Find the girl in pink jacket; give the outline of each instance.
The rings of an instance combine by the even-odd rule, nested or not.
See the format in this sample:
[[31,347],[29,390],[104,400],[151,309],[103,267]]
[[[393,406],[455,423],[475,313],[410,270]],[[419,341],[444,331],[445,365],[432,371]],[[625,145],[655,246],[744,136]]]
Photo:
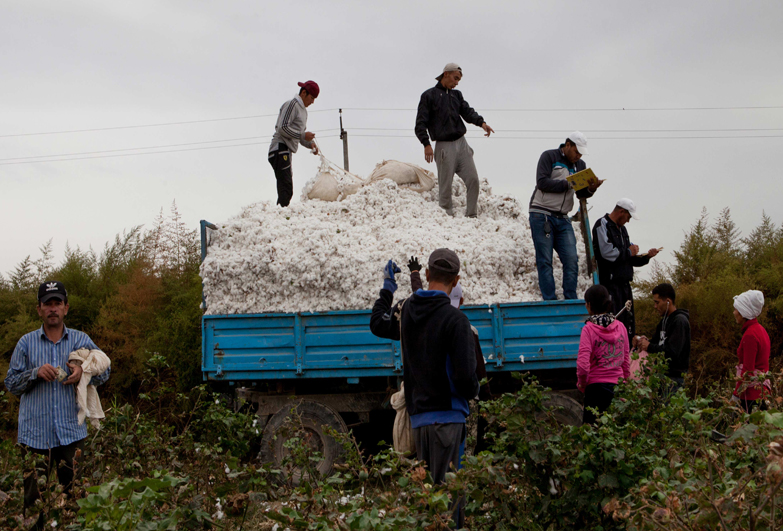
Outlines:
[[590,316],[582,330],[577,362],[577,388],[584,393],[584,405],[583,422],[591,424],[595,422],[597,416],[587,408],[596,408],[599,413],[606,411],[614,397],[614,389],[620,377],[628,379],[630,375],[630,354],[627,331],[622,322],[616,320],[612,312],[612,300],[606,288],[601,285],[594,285],[585,292],[586,308]]

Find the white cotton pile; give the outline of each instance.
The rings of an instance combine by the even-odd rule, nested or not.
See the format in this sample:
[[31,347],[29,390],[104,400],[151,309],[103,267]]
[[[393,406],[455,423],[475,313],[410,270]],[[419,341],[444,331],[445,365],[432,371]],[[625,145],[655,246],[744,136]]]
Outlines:
[[[425,265],[430,252],[439,247],[448,247],[457,253],[462,263],[461,279],[466,305],[540,300],[534,250],[525,209],[511,196],[493,195],[485,179],[481,185],[478,219],[465,218],[465,188],[459,180],[454,182],[454,206],[458,216],[451,218],[437,205],[438,188],[424,194],[400,188],[393,181],[383,180],[363,187],[340,202],[312,200],[294,204],[284,208],[268,202],[249,205],[241,214],[218,226],[219,230],[211,231],[207,255],[201,267],[208,314],[322,311],[371,308],[382,286],[382,269],[389,259],[395,260],[403,272],[397,276],[399,288],[394,298],[407,297],[411,292],[407,262],[412,255]],[[582,295],[589,285],[581,233],[575,223],[580,264],[578,295]],[[561,297],[562,266],[555,257],[555,280]]]

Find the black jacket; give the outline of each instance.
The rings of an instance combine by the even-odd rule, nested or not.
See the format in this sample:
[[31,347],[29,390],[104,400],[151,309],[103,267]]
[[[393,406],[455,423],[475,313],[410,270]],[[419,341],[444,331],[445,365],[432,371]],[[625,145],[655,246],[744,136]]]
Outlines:
[[467,104],[459,90],[448,90],[439,81],[436,86],[424,92],[421,96],[416,119],[415,134],[424,146],[430,145],[430,136],[433,141],[454,141],[464,136],[467,131],[462,119],[479,127],[483,125],[484,119],[472,108]]
[[597,262],[600,284],[612,284],[627,283],[633,280],[633,267],[639,267],[649,264],[650,256],[632,256],[630,250],[631,243],[626,228],[618,226],[607,214],[595,222],[592,232],[592,240],[594,252]]
[[463,312],[451,306],[449,298],[445,295],[425,296],[414,294],[406,300],[400,313],[401,301],[392,307],[393,294],[383,288],[372,310],[370,329],[375,336],[400,341],[400,317],[402,321],[403,336],[401,342],[403,357],[406,407],[411,417],[425,413],[444,412],[458,412],[466,418],[469,412],[467,401],[475,397],[479,390],[474,349],[474,339],[470,324]]
[[654,335],[647,350],[649,353],[663,352],[668,362],[668,368],[667,375],[671,377],[680,377],[689,370],[690,346],[691,335],[688,310],[678,309],[664,318],[658,324]]

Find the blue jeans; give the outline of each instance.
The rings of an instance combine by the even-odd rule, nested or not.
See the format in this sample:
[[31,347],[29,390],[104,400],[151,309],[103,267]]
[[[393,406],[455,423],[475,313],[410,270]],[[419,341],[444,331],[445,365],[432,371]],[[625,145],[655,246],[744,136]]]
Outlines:
[[571,221],[567,218],[559,218],[534,212],[530,212],[529,221],[536,254],[536,263],[539,280],[539,287],[544,300],[557,300],[552,264],[553,258],[553,250],[556,251],[563,265],[563,291],[565,299],[577,299],[576,293],[578,270],[578,260],[575,235]]

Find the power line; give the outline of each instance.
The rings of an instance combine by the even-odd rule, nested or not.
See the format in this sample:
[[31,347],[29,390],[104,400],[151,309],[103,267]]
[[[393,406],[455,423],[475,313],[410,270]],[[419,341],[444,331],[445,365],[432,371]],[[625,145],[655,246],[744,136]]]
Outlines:
[[[267,142],[249,142],[251,143],[234,144],[215,146],[208,146],[193,148],[176,149],[172,150],[153,151],[137,153],[125,153],[109,155],[103,155],[84,157],[78,157],[58,159],[38,160],[28,160],[13,162],[0,162],[0,166],[9,165],[44,163],[94,159],[122,157],[182,152],[203,150],[207,150],[246,146],[257,145],[265,145]],[[320,138],[335,138],[340,135],[325,135]]]
[[[783,135],[726,135],[722,136],[669,136],[647,137],[591,137],[590,141],[599,140],[650,140],[654,139],[667,140],[715,139],[732,139],[755,138],[783,138]],[[503,136],[495,136],[496,139],[537,140],[563,140],[561,136],[541,137]],[[361,134],[351,134],[350,138],[361,137],[390,138],[402,138],[415,139],[415,135],[383,135]],[[465,135],[470,138],[477,139],[486,138],[482,135]]]
[[[481,109],[485,112],[627,112],[691,111],[747,110],[766,110],[783,109],[783,106],[729,106],[725,107],[692,107],[622,108],[497,108]],[[92,128],[26,133],[0,135],[0,138],[7,138],[63,134],[117,130],[208,123],[276,117],[278,113],[266,114],[184,121]],[[413,108],[356,108],[342,107],[346,111],[399,111],[410,112],[418,110]],[[337,112],[337,108],[309,110],[309,113]]]
[[[783,131],[783,128],[729,128],[725,129],[583,129],[584,132],[591,133],[650,133],[673,132],[744,132],[767,131]],[[502,132],[533,133],[556,133],[563,132],[567,134],[571,130],[559,129],[495,129],[495,133]],[[349,131],[357,130],[372,131],[413,131],[413,127],[405,128],[375,128],[353,127]]]
[[[172,122],[145,124],[82,129],[78,129],[54,131],[29,133],[10,134],[0,135],[0,138],[22,137],[33,136],[51,135],[73,133],[92,132],[114,130],[130,129],[167,126],[217,122],[242,120],[273,117],[278,117],[278,113],[273,114],[255,115],[209,119]],[[311,113],[326,112],[339,110],[338,109],[322,109],[307,111]]]
[[[228,142],[233,142],[249,140],[271,140],[272,137],[251,136],[253,137],[246,137],[229,139],[206,141],[185,143],[128,148],[124,148],[109,150],[92,151],[84,152],[62,153],[47,155],[5,158],[0,160],[2,162],[17,160],[40,159],[45,159],[55,157],[65,157],[85,155],[131,151],[177,147],[217,143]],[[315,133],[321,132],[336,131],[337,128],[312,131]],[[327,138],[331,136],[323,136],[319,138]]]
[[[631,112],[686,111],[705,111],[728,110],[764,110],[783,109],[783,106],[730,106],[726,107],[668,107],[646,108],[535,108],[498,108],[480,109],[484,112]],[[351,108],[343,107],[343,111],[415,111],[418,109],[410,108]]]

